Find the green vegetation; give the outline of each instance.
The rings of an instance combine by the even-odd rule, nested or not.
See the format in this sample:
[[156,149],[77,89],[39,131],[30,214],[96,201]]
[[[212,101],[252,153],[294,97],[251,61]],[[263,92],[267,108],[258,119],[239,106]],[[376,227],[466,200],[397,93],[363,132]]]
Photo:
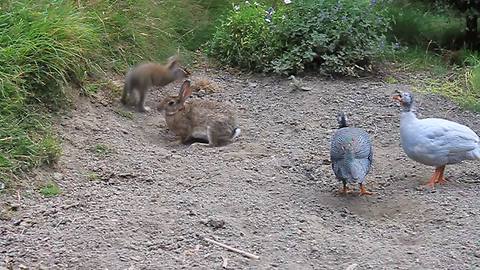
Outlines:
[[416,85],[418,91],[435,93],[446,96],[465,108],[480,111],[480,59],[477,54],[464,49],[465,31],[465,16],[445,1],[422,1],[398,0],[391,3],[386,10],[393,19],[392,30],[389,34],[389,41],[395,44],[396,49],[387,54],[387,59],[392,60],[403,70],[409,72],[423,71],[430,75],[427,79],[411,82]]
[[[231,10],[227,17],[218,27],[207,49],[207,53],[211,56],[217,57],[223,63],[240,67],[246,69],[256,71],[268,70],[272,61],[279,52],[280,48],[279,43],[269,25],[264,19],[266,7],[266,5],[242,4],[238,5],[239,11]],[[281,18],[278,11],[274,16],[273,21]]]
[[58,195],[61,194],[61,190],[59,186],[54,182],[48,182],[46,185],[40,188],[40,193],[45,197],[53,197]]
[[226,6],[230,5],[229,1],[211,0],[167,0],[163,1],[149,0],[105,1],[91,1],[81,1],[81,5],[78,9],[84,16],[88,17],[94,26],[98,28],[101,38],[104,51],[102,55],[103,65],[107,65],[117,71],[123,72],[126,67],[139,61],[154,60],[163,60],[174,54],[179,50],[184,54],[196,49],[207,40],[215,21],[211,16],[222,11]]
[[260,71],[273,71],[283,74],[299,73],[307,69],[319,70],[323,73],[350,75],[356,76],[358,72],[369,68],[371,61],[385,50],[385,35],[388,28],[388,21],[380,5],[372,5],[369,1],[325,0],[321,1],[313,0],[297,0],[288,5],[279,5],[270,22],[265,20],[265,11],[268,5],[254,4],[241,4],[236,10],[232,10],[218,27],[208,47],[208,54],[217,58],[223,63],[248,69]]
[[121,116],[130,120],[133,120],[134,119],[134,115],[133,112],[129,111],[127,111],[120,109],[116,109],[115,112],[116,113]]
[[58,143],[50,127],[47,112],[61,104],[65,96],[63,90],[64,83],[72,78],[82,78],[86,66],[90,66],[90,59],[98,44],[98,37],[86,21],[71,6],[60,3],[53,5],[28,5],[18,2],[13,2],[9,4],[1,4],[0,26],[0,75],[0,180],[7,180],[12,173],[18,173],[40,164],[54,162],[60,152]]
[[90,171],[86,174],[87,179],[90,181],[96,181],[100,179],[100,177],[96,172]]
[[114,152],[111,148],[110,146],[103,144],[97,144],[89,150],[92,152],[97,156],[101,157],[106,156]]
[[451,48],[462,44],[458,44],[463,40],[465,25],[465,21],[459,12],[447,5],[435,4],[430,1],[421,1],[399,0],[393,2],[387,7],[387,15],[393,18],[392,29],[389,35],[391,39],[396,39],[405,44],[416,46],[420,46],[424,48],[431,47],[428,49],[443,48]]

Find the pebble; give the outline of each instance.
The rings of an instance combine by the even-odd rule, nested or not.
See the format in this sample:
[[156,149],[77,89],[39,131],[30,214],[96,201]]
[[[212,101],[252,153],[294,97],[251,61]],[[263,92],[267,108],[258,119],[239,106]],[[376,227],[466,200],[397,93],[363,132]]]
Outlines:
[[225,225],[225,221],[221,219],[215,219],[211,218],[207,220],[203,220],[199,222],[209,227],[211,227],[215,229],[219,229],[224,227]]
[[54,173],[53,174],[53,179],[56,181],[61,181],[63,178],[63,174],[59,173],[60,172],[56,172]]
[[20,208],[20,204],[16,203],[12,203],[9,207],[10,210],[13,211],[18,211]]

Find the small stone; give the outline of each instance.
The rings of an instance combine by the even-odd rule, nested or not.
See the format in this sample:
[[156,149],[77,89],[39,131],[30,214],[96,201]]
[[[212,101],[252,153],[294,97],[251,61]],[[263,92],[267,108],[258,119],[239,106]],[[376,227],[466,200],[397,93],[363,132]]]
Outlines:
[[217,229],[223,228],[225,225],[225,221],[220,219],[213,219],[211,218],[207,220],[203,220],[199,222],[209,227],[211,227],[216,230]]
[[22,220],[19,225],[23,227],[30,227],[34,224],[33,223],[31,220],[25,219],[27,220]]
[[11,211],[18,211],[20,207],[20,204],[16,203],[14,203],[10,205],[9,208]]
[[26,265],[22,264],[21,263],[18,267],[20,268],[18,269],[28,269],[28,267]]
[[56,172],[54,173],[53,174],[53,179],[57,181],[59,181],[63,179],[63,174],[59,173],[60,172]]
[[13,225],[15,226],[19,226],[22,222],[22,219],[17,220],[13,221]]
[[331,161],[327,159],[323,159],[322,161],[322,165],[330,165],[331,163]]
[[0,182],[0,191],[4,189],[5,188],[5,184],[2,182]]

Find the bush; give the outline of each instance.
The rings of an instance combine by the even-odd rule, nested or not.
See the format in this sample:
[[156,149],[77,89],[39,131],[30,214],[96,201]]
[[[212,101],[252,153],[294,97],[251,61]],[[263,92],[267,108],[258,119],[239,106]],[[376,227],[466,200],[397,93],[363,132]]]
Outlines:
[[[244,3],[237,6],[228,15],[220,24],[215,32],[211,41],[207,46],[207,54],[218,58],[221,62],[242,68],[255,71],[261,71],[271,69],[271,63],[279,53],[280,47],[275,33],[272,28],[275,27],[264,19],[266,6],[262,4],[246,4]],[[273,21],[277,21],[280,17],[278,12],[273,16]]]
[[298,0],[289,5],[281,5],[273,17],[271,24],[264,19],[266,6],[255,4],[248,4],[240,5],[238,9],[231,12],[227,18],[221,23],[209,44],[207,53],[226,64],[258,71],[273,71],[277,73],[287,74],[298,73],[308,69],[317,69],[324,73],[348,75],[357,75],[359,70],[364,70],[375,56],[382,53],[385,42],[385,34],[388,29],[388,21],[380,5],[374,5],[367,1],[329,0]]

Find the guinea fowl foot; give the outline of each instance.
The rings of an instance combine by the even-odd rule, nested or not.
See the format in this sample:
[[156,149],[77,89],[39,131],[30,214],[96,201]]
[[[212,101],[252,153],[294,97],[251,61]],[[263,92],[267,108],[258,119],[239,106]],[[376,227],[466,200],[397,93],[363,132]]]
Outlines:
[[439,174],[437,178],[435,183],[438,184],[445,184],[447,182],[445,176],[444,178],[444,174],[445,166],[441,166],[443,167],[438,168],[439,172]]
[[442,178],[438,178],[435,183],[438,184],[443,184],[447,183],[447,179],[443,177]]
[[373,193],[369,191],[368,192],[363,184],[360,184],[360,195],[373,195]]
[[352,193],[352,190],[345,185],[337,192],[337,194],[342,195],[346,195]]
[[[429,181],[424,187],[425,188],[430,189],[434,189],[435,184],[440,182],[442,181],[441,178],[443,178],[443,174],[444,166],[442,167],[436,168],[434,173],[431,177]],[[444,182],[444,179],[443,180]]]

